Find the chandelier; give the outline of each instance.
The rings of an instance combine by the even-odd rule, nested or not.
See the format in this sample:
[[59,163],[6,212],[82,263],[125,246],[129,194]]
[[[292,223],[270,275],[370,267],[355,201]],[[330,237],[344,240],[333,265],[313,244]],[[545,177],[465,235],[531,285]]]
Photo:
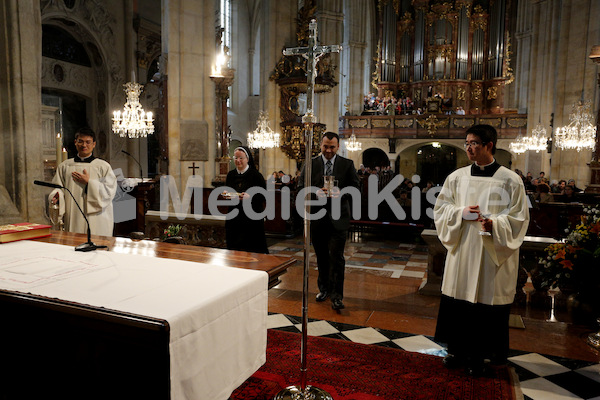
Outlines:
[[145,112],[139,101],[139,97],[143,89],[143,85],[135,82],[129,82],[123,85],[125,88],[124,90],[127,96],[127,100],[122,111],[113,111],[113,122],[112,129],[115,134],[119,134],[122,137],[128,136],[130,138],[145,137],[154,132],[153,118],[151,112]]
[[527,146],[527,150],[535,151],[537,153],[542,150],[546,150],[548,145],[548,139],[546,135],[547,131],[539,122],[532,132],[531,136],[524,138]]
[[356,134],[352,133],[350,139],[346,142],[346,146],[347,150],[352,152],[357,151],[361,151],[362,149],[362,143],[357,140],[355,135]]
[[515,141],[510,143],[509,146],[510,151],[511,151],[517,154],[521,154],[527,151],[527,144],[525,140],[519,132],[519,134]]
[[546,136],[546,129],[539,122],[532,132],[531,136],[527,136],[523,137],[520,132],[515,141],[510,143],[509,148],[511,151],[517,154],[521,154],[527,151],[534,151],[537,153],[540,151],[545,150],[547,147],[548,138]]
[[269,148],[279,147],[280,141],[280,137],[279,133],[275,133],[269,126],[266,112],[260,111],[259,116],[257,122],[257,128],[252,132],[248,133],[248,137],[247,142],[249,147],[255,149],[260,148],[264,149]]
[[590,101],[580,101],[573,105],[571,114],[569,116],[570,123],[566,126],[559,128],[555,134],[556,140],[556,146],[562,150],[569,150],[574,149],[578,151],[589,149],[590,150],[594,149],[596,134],[596,127],[592,122],[593,117],[590,111],[591,105]]

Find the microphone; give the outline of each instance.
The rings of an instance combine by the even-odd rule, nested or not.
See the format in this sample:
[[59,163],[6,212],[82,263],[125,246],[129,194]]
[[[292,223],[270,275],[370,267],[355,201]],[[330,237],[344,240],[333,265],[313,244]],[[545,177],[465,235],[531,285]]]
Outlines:
[[83,216],[87,224],[87,242],[83,244],[79,245],[75,247],[75,251],[79,251],[86,252],[92,251],[103,248],[109,248],[104,245],[98,245],[94,244],[91,240],[91,233],[89,221],[87,217],[78,203],[71,191],[67,187],[57,184],[49,182],[34,180],[34,184],[36,185],[58,189],[64,189],[69,193],[77,207]]
[[33,184],[34,183],[36,185],[48,187],[58,189],[62,189],[63,187],[63,186],[49,182],[34,180]]
[[120,151],[132,158],[138,165],[140,169],[140,178],[143,180],[142,166],[141,165],[135,157],[133,156],[128,152],[124,150],[122,150]]

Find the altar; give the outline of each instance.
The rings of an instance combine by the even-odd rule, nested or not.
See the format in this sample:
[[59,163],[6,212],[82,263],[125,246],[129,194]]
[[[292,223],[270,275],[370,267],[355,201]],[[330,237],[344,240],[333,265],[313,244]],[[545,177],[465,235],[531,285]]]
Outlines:
[[[174,259],[152,257],[152,250],[120,254],[117,249],[85,253],[74,252],[72,247],[38,241],[22,241],[0,245],[0,307],[3,317],[3,328],[0,333],[4,368],[3,389],[0,398],[121,398],[224,399],[265,362],[268,272],[226,267],[216,258],[206,262],[192,262]],[[252,254],[237,252],[233,257]]]

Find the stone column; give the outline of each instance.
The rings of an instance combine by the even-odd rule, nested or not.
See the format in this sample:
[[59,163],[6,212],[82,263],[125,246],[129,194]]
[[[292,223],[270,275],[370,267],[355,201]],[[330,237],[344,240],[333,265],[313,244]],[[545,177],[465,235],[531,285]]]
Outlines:
[[365,63],[365,52],[367,48],[367,27],[368,23],[366,18],[369,14],[366,3],[362,1],[354,1],[352,2],[346,2],[346,7],[344,10],[344,38],[343,49],[340,56],[340,89],[341,95],[340,102],[344,105],[347,101],[349,105],[348,111],[353,115],[360,115],[363,108],[363,97],[368,93],[364,93],[364,87],[368,85],[368,80],[365,84],[365,77],[369,78],[370,74],[361,74],[357,71],[362,71],[369,70],[370,65]]
[[[343,11],[343,4],[342,0],[330,0],[326,1],[317,1],[317,14],[319,45],[341,45],[343,41],[344,18]],[[340,53],[330,53],[331,64],[337,66],[336,73],[336,80],[339,84],[332,88],[331,92],[326,93],[316,94],[315,113],[318,122],[325,124],[327,131],[338,132],[338,127],[340,112]]]
[[181,195],[191,171],[188,167],[194,162],[201,167],[196,175],[202,176],[205,186],[209,186],[215,174],[215,162],[216,148],[215,131],[216,105],[214,85],[209,78],[216,61],[215,10],[213,1],[181,0],[162,0],[162,35],[163,57],[165,61],[165,71],[169,82],[167,95],[168,117],[169,174],[174,178]]
[[43,168],[41,110],[41,21],[40,2],[36,0],[5,0],[0,3],[0,24],[3,28],[3,33],[0,37],[0,145],[3,150],[0,155],[0,185],[5,187],[24,220],[31,222],[46,223],[44,209],[46,191],[32,184],[34,179],[43,179]]
[[[590,170],[590,184],[586,187],[585,192],[588,193],[600,194],[600,106],[599,104],[596,120],[596,143],[592,158],[589,164]],[[591,60],[598,65],[600,65],[600,45],[595,45],[592,49],[590,56]],[[600,89],[600,73],[598,73],[598,86]]]
[[[292,47],[296,45],[296,25],[295,20],[298,11],[295,2],[286,2],[278,0],[263,0],[263,5],[261,18],[260,51],[260,102],[259,109],[268,112],[269,119],[271,128],[275,131],[281,132],[281,119],[279,107],[280,97],[279,86],[273,81],[268,78],[282,56],[282,52],[285,47]],[[293,175],[296,169],[295,162],[287,157],[280,148],[260,150],[260,171],[266,179],[275,170],[283,169]],[[256,129],[256,118],[250,121],[251,130]]]

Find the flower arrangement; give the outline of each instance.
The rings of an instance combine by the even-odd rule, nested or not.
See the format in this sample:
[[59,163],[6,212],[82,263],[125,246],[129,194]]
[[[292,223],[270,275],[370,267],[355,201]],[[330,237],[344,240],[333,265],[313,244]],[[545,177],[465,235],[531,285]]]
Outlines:
[[179,234],[182,228],[182,226],[177,224],[178,225],[170,224],[163,232],[163,239],[165,239],[171,237],[179,236]]
[[579,224],[571,231],[567,231],[567,237],[562,241],[551,245],[546,248],[547,256],[540,259],[540,276],[542,280],[541,287],[568,287],[578,291],[587,289],[598,288],[600,275],[600,206],[583,208],[584,213]]

